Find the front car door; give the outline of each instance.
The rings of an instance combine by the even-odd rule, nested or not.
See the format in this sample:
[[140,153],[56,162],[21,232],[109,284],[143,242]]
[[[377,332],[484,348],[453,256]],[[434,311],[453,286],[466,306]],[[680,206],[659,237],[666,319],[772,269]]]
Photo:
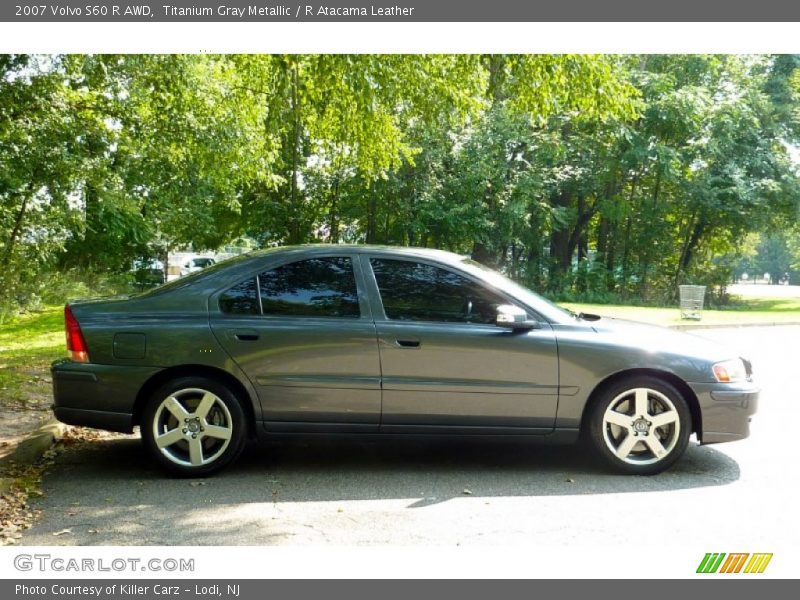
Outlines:
[[381,402],[380,371],[375,328],[368,304],[362,291],[363,282],[357,257],[345,254],[310,257],[266,268],[211,298],[210,312],[212,328],[218,340],[251,381],[257,390],[266,427],[277,431],[327,429],[347,431],[376,431],[379,423]]
[[371,288],[381,359],[383,396],[382,431],[407,430],[429,431],[458,429],[468,432],[547,433],[553,430],[558,401],[558,361],[556,339],[549,324],[541,320],[538,328],[528,331],[512,331],[495,325],[496,307],[501,304],[515,304],[514,300],[455,267],[420,258],[399,258],[389,255],[374,254],[362,256],[362,265]]

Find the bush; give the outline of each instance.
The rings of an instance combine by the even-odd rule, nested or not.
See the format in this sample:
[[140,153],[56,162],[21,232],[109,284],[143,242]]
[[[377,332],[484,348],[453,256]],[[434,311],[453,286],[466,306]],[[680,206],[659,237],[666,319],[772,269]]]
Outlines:
[[92,272],[80,269],[70,269],[65,271],[49,271],[34,276],[30,273],[17,272],[17,277],[1,278],[0,284],[7,283],[0,292],[0,323],[4,322],[9,316],[41,309],[45,305],[63,304],[70,300],[82,298],[110,296],[132,293],[137,290],[131,273],[116,274]]

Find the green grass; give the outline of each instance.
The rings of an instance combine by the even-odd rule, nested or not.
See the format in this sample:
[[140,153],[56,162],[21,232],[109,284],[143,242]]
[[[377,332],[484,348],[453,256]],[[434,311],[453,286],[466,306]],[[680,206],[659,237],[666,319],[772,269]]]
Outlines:
[[796,314],[800,313],[800,297],[792,298],[750,298],[746,300],[735,297],[731,308],[735,310],[776,313],[792,313]]
[[744,325],[786,323],[800,323],[800,298],[750,298],[745,301],[738,299],[729,307],[718,309],[705,309],[701,312],[702,317],[700,321],[685,320],[681,319],[678,307],[650,307],[570,303],[560,304],[577,312],[591,313],[609,317],[625,319],[664,326],[685,325]]
[[0,402],[4,406],[26,406],[32,392],[41,392],[49,387],[48,365],[54,360],[65,355],[66,350],[62,307],[49,307],[39,312],[26,314],[0,326]]

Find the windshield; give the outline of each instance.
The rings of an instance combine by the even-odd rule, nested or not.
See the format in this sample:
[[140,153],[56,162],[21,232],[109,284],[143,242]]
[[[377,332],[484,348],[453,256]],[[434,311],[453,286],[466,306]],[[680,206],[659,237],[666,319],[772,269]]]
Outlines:
[[563,323],[574,320],[575,313],[561,307],[519,284],[499,272],[469,258],[463,258],[462,263],[466,271],[472,270],[483,279],[500,289],[517,298],[551,321]]

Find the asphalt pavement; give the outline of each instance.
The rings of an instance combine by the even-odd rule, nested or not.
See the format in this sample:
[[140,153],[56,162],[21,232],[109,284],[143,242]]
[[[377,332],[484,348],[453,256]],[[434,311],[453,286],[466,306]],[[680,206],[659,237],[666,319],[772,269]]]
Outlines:
[[800,326],[704,330],[697,333],[736,348],[754,361],[756,376],[764,391],[749,440],[714,446],[691,445],[683,459],[667,472],[651,478],[609,475],[578,447],[553,447],[507,442],[395,440],[305,439],[248,448],[237,464],[216,476],[200,480],[170,479],[147,458],[137,436],[96,440],[63,451],[43,479],[44,496],[35,502],[44,516],[20,541],[21,545],[232,545],[388,544],[471,545],[553,543],[612,543],[679,544],[689,540],[712,547],[750,547],[800,539],[800,523],[792,490],[800,489],[795,423],[800,422],[800,397],[794,377],[800,357]]

